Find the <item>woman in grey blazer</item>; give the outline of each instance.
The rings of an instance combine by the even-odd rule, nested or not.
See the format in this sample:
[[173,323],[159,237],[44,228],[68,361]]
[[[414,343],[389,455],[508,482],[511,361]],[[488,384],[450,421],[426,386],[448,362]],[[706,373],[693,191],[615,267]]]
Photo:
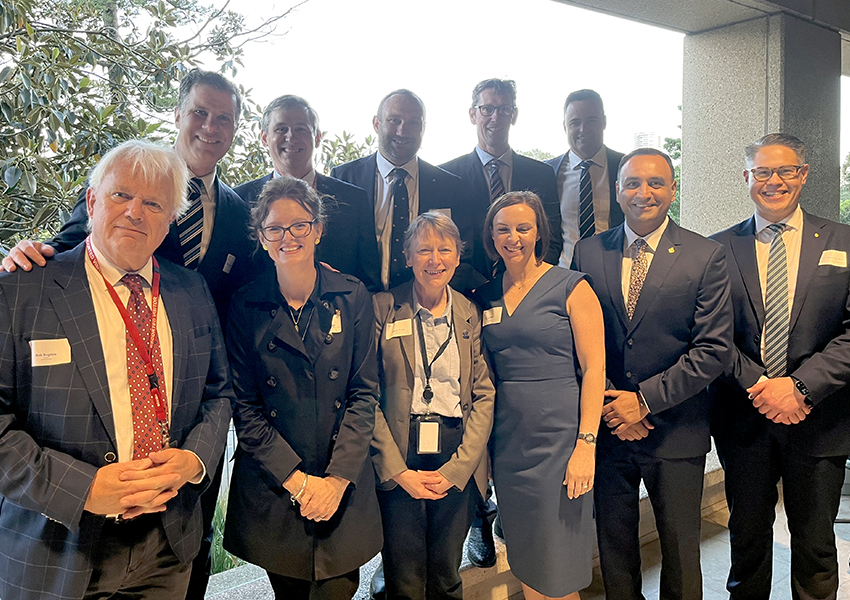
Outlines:
[[486,490],[487,468],[486,449],[492,425],[494,389],[480,344],[481,320],[478,308],[448,285],[460,261],[462,243],[457,226],[440,212],[425,212],[413,220],[405,235],[404,249],[407,265],[413,269],[414,280],[374,297],[377,331],[380,395],[372,447],[384,533],[383,561],[388,598],[462,598],[462,583],[458,571],[461,562],[463,542],[472,517],[475,499]]

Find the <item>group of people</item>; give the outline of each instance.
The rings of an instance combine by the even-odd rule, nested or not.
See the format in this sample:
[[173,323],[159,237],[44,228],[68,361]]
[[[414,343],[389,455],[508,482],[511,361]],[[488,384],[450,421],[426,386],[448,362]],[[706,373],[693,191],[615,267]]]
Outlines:
[[469,115],[478,135],[474,151],[437,168],[417,158],[426,121],[422,100],[406,89],[384,96],[373,119],[379,151],[322,175],[312,165],[321,137],[317,113],[299,96],[282,96],[269,103],[260,124],[275,172],[232,189],[216,176],[216,165],[232,144],[241,110],[239,90],[218,74],[194,69],[180,82],[174,149],[133,139],[103,155],[60,234],[48,242],[22,241],[4,258],[0,286],[0,472],[0,596],[5,600],[48,598],[203,598],[209,574],[209,542],[230,415],[238,435],[224,534],[225,549],[265,569],[277,598],[350,599],[359,585],[359,567],[380,551],[386,598],[463,598],[459,567],[468,530],[475,565],[494,563],[492,524],[497,510],[511,568],[528,598],[571,598],[590,583],[594,527],[607,599],[642,599],[638,526],[640,481],[649,493],[662,549],[660,599],[698,600],[702,595],[699,549],[703,471],[712,433],[726,474],[731,549],[730,596],[742,600],[770,598],[772,530],[780,480],[792,541],[791,585],[794,598],[835,598],[839,578],[833,529],[850,443],[850,267],[850,228],[803,212],[799,201],[808,176],[804,143],[788,133],[768,134],[746,149],[743,176],[755,209],[753,217],[708,239],[680,227],[667,216],[677,188],[671,158],[656,149],[638,149],[624,156],[604,147],[605,114],[600,96],[588,89],[568,95],[563,114],[570,150],[546,165],[513,152],[507,140],[518,115],[514,82],[490,78],[474,87]]

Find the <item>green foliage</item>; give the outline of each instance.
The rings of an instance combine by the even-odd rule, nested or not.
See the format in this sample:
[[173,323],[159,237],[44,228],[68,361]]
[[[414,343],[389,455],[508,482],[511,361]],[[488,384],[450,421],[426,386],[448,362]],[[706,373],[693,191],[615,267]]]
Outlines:
[[343,131],[341,137],[336,134],[332,140],[326,137],[324,131],[319,160],[319,167],[325,174],[329,174],[333,167],[368,155],[375,151],[375,145],[378,140],[369,134],[362,143],[355,142],[353,134]]
[[517,149],[517,153],[530,158],[543,162],[554,158],[554,155],[546,151],[536,148],[528,151],[518,150]]
[[211,553],[211,574],[215,574],[246,564],[242,560],[228,553],[222,546],[223,536],[227,506],[227,496],[223,495],[218,497],[213,522],[213,539]]
[[[668,213],[671,219],[678,224],[680,223],[680,202],[681,180],[681,168],[679,164],[674,164],[674,173],[677,184],[674,201],[672,204]],[[670,156],[673,161],[678,161],[681,157],[681,138],[672,138],[666,137],[664,144],[664,150]]]
[[[0,0],[0,248],[7,247],[22,237],[42,238],[53,234],[60,224],[60,215],[69,209],[92,164],[107,150],[128,138],[141,137],[171,143],[174,132],[170,124],[179,78],[203,57],[211,57],[222,73],[232,78],[241,62],[241,45],[272,32],[274,23],[289,13],[278,15],[251,30],[237,12],[200,6],[193,0]],[[249,179],[265,162],[243,158],[256,158],[259,142],[252,133],[241,133],[223,167],[231,181]],[[253,130],[256,107],[246,101],[243,118]],[[188,25],[196,31],[182,38],[176,34]]]

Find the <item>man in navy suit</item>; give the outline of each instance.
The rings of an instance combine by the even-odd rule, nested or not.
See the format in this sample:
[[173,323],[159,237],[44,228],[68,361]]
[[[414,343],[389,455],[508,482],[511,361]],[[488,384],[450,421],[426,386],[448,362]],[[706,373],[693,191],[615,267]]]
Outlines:
[[[48,262],[46,268],[0,275],[0,562],[0,596],[7,599],[103,598],[127,592],[140,599],[181,598],[189,582],[191,561],[199,549],[203,533],[199,498],[223,452],[232,397],[225,351],[214,304],[203,277],[152,256],[176,216],[186,210],[187,169],[177,152],[145,142],[129,141],[106,154],[92,173],[86,203],[92,231],[86,242]],[[140,362],[152,370],[134,376]]]
[[[561,226],[560,208],[555,178],[551,169],[543,163],[516,153],[509,146],[510,127],[516,123],[518,112],[516,104],[516,86],[513,80],[488,79],[477,83],[472,94],[472,104],[469,110],[470,121],[476,126],[478,145],[470,154],[463,155],[445,163],[441,167],[461,177],[473,192],[470,202],[480,216],[479,225],[475,230],[475,268],[489,279],[492,275],[492,262],[486,257],[481,240],[481,228],[489,206],[497,197],[506,192],[520,190],[532,191],[540,197],[549,222],[550,230],[557,232]],[[551,264],[558,264],[561,253],[562,241],[561,236],[554,235],[544,259]]]
[[[563,249],[560,264],[565,267],[570,264],[574,247],[578,240],[617,226],[623,222],[624,215],[617,201],[616,182],[622,154],[604,146],[603,137],[607,122],[601,97],[594,90],[584,89],[571,92],[565,101],[563,126],[568,138],[570,151],[546,162],[555,170],[560,198],[561,227],[552,231],[563,231]],[[582,199],[587,209],[582,213]]]
[[377,113],[373,118],[373,126],[378,136],[379,150],[372,155],[337,166],[331,172],[332,176],[364,189],[374,211],[376,236],[381,260],[381,287],[386,290],[412,279],[412,274],[406,265],[401,248],[407,224],[417,215],[430,210],[436,210],[445,213],[458,225],[465,247],[462,262],[450,285],[461,292],[470,291],[485,281],[481,275],[472,272],[474,227],[478,227],[477,214],[469,200],[469,190],[459,177],[417,158],[425,126],[425,108],[421,99],[410,90],[400,89],[390,93],[380,101]]
[[304,180],[323,195],[331,197],[323,206],[327,213],[328,219],[316,254],[317,260],[324,262],[340,272],[351,274],[360,279],[371,292],[380,291],[380,265],[372,207],[364,190],[340,180],[317,173],[313,164],[313,151],[319,147],[322,137],[317,113],[302,97],[285,95],[275,99],[266,107],[261,120],[261,141],[268,149],[274,168],[272,173],[235,187],[234,191],[251,206],[255,204],[264,185],[273,178],[285,175]]
[[602,418],[608,429],[600,432],[594,493],[601,569],[607,600],[642,600],[639,525],[639,484],[643,478],[655,514],[662,555],[659,599],[701,600],[702,588],[699,553],[701,504],[705,457],[710,448],[708,385],[725,370],[732,356],[732,309],[723,246],[676,225],[667,215],[675,195],[676,183],[670,157],[654,149],[638,149],[623,158],[618,179],[618,199],[626,223],[577,243],[573,259],[575,269],[588,274],[601,304],[605,322],[607,374],[615,389],[607,391]]
[[793,599],[836,598],[839,581],[834,529],[850,446],[850,271],[846,258],[850,249],[850,227],[811,215],[800,208],[800,199],[809,174],[803,142],[786,132],[767,135],[745,149],[746,165],[743,175],[756,210],[754,216],[712,237],[726,246],[735,320],[734,362],[723,378],[714,384],[713,434],[725,473],[726,492],[730,513],[731,568],[727,584],[731,599],[767,600],[771,594],[773,531],[780,479],[791,540],[791,592]]
[[[225,323],[231,296],[235,291],[255,278],[263,262],[254,259],[255,243],[248,238],[250,206],[216,176],[216,165],[231,147],[241,110],[241,97],[235,85],[217,73],[193,69],[181,80],[174,122],[178,130],[174,148],[188,166],[192,182],[189,193],[195,192],[196,202],[181,220],[192,229],[187,234],[178,221],[172,222],[167,236],[156,250],[156,256],[197,271],[205,279],[217,308],[221,323]],[[76,247],[86,236],[87,211],[86,202],[87,189],[83,189],[69,219],[54,239],[45,243],[20,241],[2,261],[2,268],[12,272],[18,265],[27,271],[33,263],[44,267],[47,258]],[[187,599],[202,600],[207,586],[211,565],[209,558],[213,532],[212,526],[222,469],[220,464],[202,501],[206,535],[203,548],[197,557]],[[188,221],[193,215],[197,218],[193,223]],[[189,243],[181,243],[181,236]]]

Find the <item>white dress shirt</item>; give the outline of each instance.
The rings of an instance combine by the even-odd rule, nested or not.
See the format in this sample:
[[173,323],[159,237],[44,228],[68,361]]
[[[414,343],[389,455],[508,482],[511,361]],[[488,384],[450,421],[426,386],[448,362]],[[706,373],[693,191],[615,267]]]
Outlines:
[[655,253],[658,247],[661,238],[669,222],[669,217],[665,217],[664,221],[657,229],[645,236],[640,236],[633,231],[628,225],[624,223],[624,248],[621,272],[621,282],[623,298],[624,303],[628,303],[629,290],[632,264],[635,257],[636,248],[632,246],[636,240],[641,237],[646,241],[647,245],[645,249],[647,264],[647,275],[648,273]]
[[[561,164],[557,174],[557,183],[560,196],[560,201],[562,225],[563,247],[559,265],[565,268],[570,266],[575,245],[579,239],[579,202],[580,190],[579,185],[581,173],[580,163],[584,160],[570,150]],[[606,147],[603,145],[597,153],[589,159],[593,164],[589,167],[593,194],[593,206],[595,229],[598,234],[609,229],[610,205],[610,190]]]
[[[413,338],[415,357],[413,397],[411,407],[411,414],[424,415],[429,412],[422,396],[426,379],[419,339],[419,330],[416,320],[421,321],[428,356],[433,359],[439,348],[445,341],[449,332],[449,321],[452,317],[452,291],[447,287],[448,299],[447,305],[441,316],[436,317],[427,309],[421,306],[414,290],[414,317]],[[462,417],[460,394],[460,361],[457,340],[457,331],[452,331],[452,339],[441,356],[433,363],[430,384],[434,395],[430,404],[430,413],[448,417]]]
[[[203,225],[199,261],[202,261],[205,255],[211,241],[215,218],[216,204],[217,199],[216,194],[217,187],[215,184],[216,173],[214,171],[200,178],[203,183],[201,193],[201,197],[203,216]],[[190,173],[190,177],[197,177],[194,175]]]
[[505,153],[498,157],[493,156],[480,148],[476,147],[477,154],[482,164],[482,168],[485,178],[489,185],[490,180],[488,163],[494,159],[500,160],[499,170],[499,174],[502,180],[506,192],[512,191],[512,158],[513,154],[510,147]]
[[408,174],[405,179],[409,200],[409,223],[419,214],[419,204],[418,185],[419,179],[418,158],[416,157],[404,165],[397,167],[387,160],[378,151],[377,156],[377,165],[375,197],[375,217],[376,235],[381,256],[381,279],[384,290],[388,289],[389,284],[393,215],[392,188],[395,178],[391,173],[396,168],[404,169]]

